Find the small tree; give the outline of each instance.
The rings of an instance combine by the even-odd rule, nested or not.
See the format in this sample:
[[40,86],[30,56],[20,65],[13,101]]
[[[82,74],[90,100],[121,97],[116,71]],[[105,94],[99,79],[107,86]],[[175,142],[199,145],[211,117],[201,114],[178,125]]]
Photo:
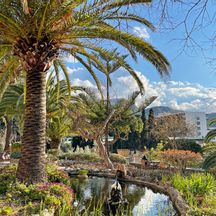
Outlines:
[[181,113],[177,114],[175,114],[165,115],[161,116],[156,119],[155,120],[155,126],[153,131],[152,129],[152,132],[156,138],[158,140],[162,140],[167,141],[168,144],[170,148],[177,148],[177,147],[176,143],[178,139],[182,139],[193,134],[194,130],[194,126],[188,123],[187,123],[185,119]]
[[198,162],[202,160],[202,158],[201,154],[190,151],[184,150],[168,149],[170,150],[162,151],[161,154],[161,159],[165,164],[174,166],[174,167],[178,168],[180,172],[184,173],[185,170],[187,166],[191,163],[193,163]]

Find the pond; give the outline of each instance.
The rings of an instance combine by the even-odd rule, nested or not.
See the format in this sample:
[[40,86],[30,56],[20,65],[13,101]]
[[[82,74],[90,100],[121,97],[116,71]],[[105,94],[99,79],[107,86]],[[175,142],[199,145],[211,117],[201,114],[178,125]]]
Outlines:
[[[122,188],[123,196],[128,202],[128,207],[130,214],[126,213],[125,215],[138,216],[172,216],[177,215],[168,196],[158,193],[153,192],[151,189],[144,187],[137,186],[133,184],[121,184]],[[109,196],[111,185],[116,181],[113,179],[92,177],[86,180],[80,180],[76,178],[73,178],[73,188],[75,192],[75,196],[74,205],[81,211],[88,208],[92,211],[95,207],[100,208],[105,202]]]

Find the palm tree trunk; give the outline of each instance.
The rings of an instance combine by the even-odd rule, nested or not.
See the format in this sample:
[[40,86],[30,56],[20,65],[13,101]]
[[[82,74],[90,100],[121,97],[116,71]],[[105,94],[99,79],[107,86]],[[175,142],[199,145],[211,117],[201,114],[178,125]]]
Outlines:
[[97,138],[96,140],[98,147],[99,151],[99,155],[103,158],[101,159],[104,159],[105,164],[107,167],[108,168],[112,170],[114,170],[114,167],[108,155],[106,148],[103,143],[102,143],[100,138]]
[[26,83],[26,95],[25,114],[23,134],[22,141],[21,154],[21,158],[19,162],[17,173],[17,177],[21,182],[25,182],[29,184],[33,183],[37,183],[46,181],[45,164],[45,153],[46,141],[45,137],[46,133],[46,72],[38,72],[38,70],[33,69],[27,72]]
[[51,144],[50,142],[51,146],[51,149],[59,149],[61,142],[61,140],[57,139],[51,140]]
[[8,119],[8,118],[7,116],[3,117],[5,118],[6,124],[6,132],[5,143],[4,152],[8,154],[10,154],[11,150],[11,143],[12,127],[12,123],[13,121]]

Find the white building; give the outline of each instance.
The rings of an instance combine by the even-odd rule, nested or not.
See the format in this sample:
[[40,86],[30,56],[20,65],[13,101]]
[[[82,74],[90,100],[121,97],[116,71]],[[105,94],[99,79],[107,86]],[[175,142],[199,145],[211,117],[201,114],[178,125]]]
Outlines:
[[194,134],[187,138],[194,139],[204,139],[208,131],[207,128],[207,123],[206,114],[203,112],[184,112],[185,117],[186,121],[188,124],[192,124],[193,127],[194,125]]

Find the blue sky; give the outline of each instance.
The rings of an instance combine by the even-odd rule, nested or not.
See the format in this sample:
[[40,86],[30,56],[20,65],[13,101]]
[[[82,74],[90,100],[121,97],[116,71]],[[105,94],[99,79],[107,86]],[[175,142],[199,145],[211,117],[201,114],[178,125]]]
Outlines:
[[[195,50],[191,48],[183,48],[185,40],[178,40],[185,37],[185,29],[183,25],[174,30],[170,30],[164,31],[164,26],[160,26],[159,30],[153,33],[144,27],[133,23],[130,27],[130,31],[146,40],[158,49],[167,57],[170,62],[172,67],[172,71],[169,78],[161,79],[154,67],[142,59],[140,58],[137,64],[129,58],[129,62],[137,72],[137,73],[144,84],[146,91],[145,98],[154,95],[158,96],[158,98],[152,106],[162,105],[171,107],[175,109],[179,109],[189,111],[197,111],[212,112],[216,111],[216,74],[213,66],[207,63],[214,53],[210,48],[210,44],[207,38],[214,32],[213,25],[210,25],[202,31],[193,31],[192,38],[199,44],[195,48]],[[112,93],[112,97],[126,97],[133,91],[138,90],[135,81],[124,71],[120,70],[112,76],[113,82]],[[72,85],[84,85],[96,88],[94,83],[90,76],[79,64],[70,57],[68,65],[71,75]],[[177,23],[181,21],[186,14],[179,12],[182,10],[175,6],[170,15],[176,17],[175,23]],[[187,24],[190,28],[196,14],[191,14],[191,17]],[[99,78],[104,84],[104,77],[99,74]],[[197,47],[200,46],[205,48],[205,52]],[[144,99],[140,97],[137,102],[138,104]],[[209,14],[211,15],[212,11],[209,7]],[[153,15],[157,17],[157,12]]]

